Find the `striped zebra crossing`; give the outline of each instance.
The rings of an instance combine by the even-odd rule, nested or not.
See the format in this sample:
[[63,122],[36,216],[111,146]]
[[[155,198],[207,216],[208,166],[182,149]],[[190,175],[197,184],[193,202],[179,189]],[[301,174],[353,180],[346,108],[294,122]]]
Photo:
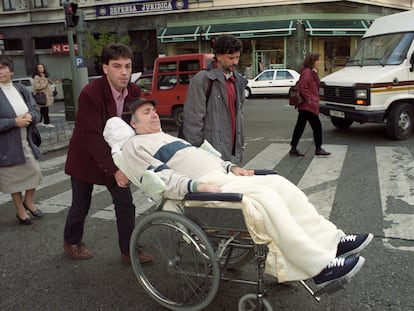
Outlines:
[[[326,147],[332,154],[328,157],[314,157],[297,186],[306,193],[310,201],[324,217],[329,219],[333,204],[339,179],[341,173],[347,150],[347,146],[343,145],[326,145]],[[327,174],[321,174],[321,172],[327,172]]]
[[[414,247],[409,246],[413,243],[402,243],[401,241],[414,241],[414,215],[413,211],[414,201],[413,191],[414,187],[414,158],[407,147],[387,147],[376,146],[375,150],[383,219],[384,245],[388,248],[414,252]],[[298,183],[298,187],[306,193],[310,201],[324,217],[329,218],[334,204],[334,199],[338,189],[338,185],[348,150],[348,145],[325,145],[333,154],[328,157],[313,157]],[[286,143],[271,143],[244,166],[250,168],[273,169],[287,156],[290,146]],[[62,156],[40,162],[44,178],[37,191],[46,190],[60,183],[69,181],[69,177],[63,172],[63,168],[66,156]],[[72,193],[69,182],[65,190],[59,194],[37,201],[37,206],[45,213],[58,213],[70,207]],[[115,220],[114,205],[109,203],[90,215],[95,218],[107,220]],[[133,191],[134,202],[137,207],[137,215],[145,209],[153,205],[145,197],[141,191],[138,189]],[[93,197],[102,194],[107,188],[103,186],[94,186]],[[11,201],[10,195],[0,194],[0,206]]]
[[413,227],[414,221],[414,215],[413,211],[414,201],[413,191],[414,185],[413,179],[414,171],[414,160],[412,155],[406,147],[376,147],[376,155],[381,197],[381,204],[383,212],[384,222],[383,231],[384,229],[384,243],[388,248],[414,251],[414,247],[401,245],[395,246],[392,239],[409,240],[413,241],[414,235],[414,231]]

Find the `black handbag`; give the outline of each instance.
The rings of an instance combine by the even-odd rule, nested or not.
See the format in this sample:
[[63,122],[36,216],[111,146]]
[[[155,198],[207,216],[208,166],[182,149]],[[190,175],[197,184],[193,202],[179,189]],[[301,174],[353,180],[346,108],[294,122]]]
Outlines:
[[46,106],[47,104],[46,94],[43,92],[38,92],[33,95],[35,100],[37,104],[37,105],[42,106]]
[[42,141],[42,139],[39,131],[35,125],[33,124],[31,124],[28,129],[29,136],[30,134],[32,139],[32,140],[35,145],[39,147],[41,145]]

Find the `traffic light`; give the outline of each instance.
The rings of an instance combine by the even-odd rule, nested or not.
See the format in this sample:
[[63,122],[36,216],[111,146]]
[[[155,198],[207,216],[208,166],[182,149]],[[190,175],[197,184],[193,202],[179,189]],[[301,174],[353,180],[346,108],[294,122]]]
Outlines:
[[215,45],[216,38],[210,38],[210,47],[213,48],[214,48],[214,43]]
[[66,27],[69,28],[76,27],[77,24],[79,20],[79,16],[77,15],[76,14],[78,6],[78,4],[73,2],[65,2],[64,5],[65,17]]

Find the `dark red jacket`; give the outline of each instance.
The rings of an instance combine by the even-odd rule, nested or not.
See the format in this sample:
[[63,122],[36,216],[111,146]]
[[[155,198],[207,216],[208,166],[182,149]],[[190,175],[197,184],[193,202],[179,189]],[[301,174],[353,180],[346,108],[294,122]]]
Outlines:
[[301,95],[305,98],[305,103],[300,105],[298,108],[300,110],[306,110],[311,112],[315,114],[315,115],[319,115],[319,87],[320,81],[317,72],[309,68],[304,67],[301,72],[301,76],[299,82],[299,87]]
[[[110,118],[116,116],[116,105],[112,95],[111,88],[105,76],[91,82],[84,87],[80,94],[78,102],[78,109],[73,134],[69,144],[65,169],[65,173],[79,180],[93,184],[109,185],[115,182],[113,175],[118,169],[113,161],[110,148],[104,139],[103,132],[106,122]],[[127,87],[128,89],[128,95],[125,101],[140,97],[140,88],[134,83],[129,83]]]

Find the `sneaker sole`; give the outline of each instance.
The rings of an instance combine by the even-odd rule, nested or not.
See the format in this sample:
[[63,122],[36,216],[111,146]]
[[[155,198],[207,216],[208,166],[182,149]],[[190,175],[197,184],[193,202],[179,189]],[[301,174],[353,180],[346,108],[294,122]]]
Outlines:
[[353,267],[353,269],[349,271],[349,272],[341,277],[322,283],[318,284],[316,284],[318,288],[322,288],[325,287],[330,284],[336,282],[341,282],[342,284],[349,283],[351,278],[358,273],[364,264],[365,260],[365,258],[360,256],[359,255],[357,264]]
[[373,235],[370,233],[369,232],[368,236],[364,242],[358,247],[345,253],[338,256],[339,257],[347,257],[354,254],[357,255],[370,244],[373,239]]

